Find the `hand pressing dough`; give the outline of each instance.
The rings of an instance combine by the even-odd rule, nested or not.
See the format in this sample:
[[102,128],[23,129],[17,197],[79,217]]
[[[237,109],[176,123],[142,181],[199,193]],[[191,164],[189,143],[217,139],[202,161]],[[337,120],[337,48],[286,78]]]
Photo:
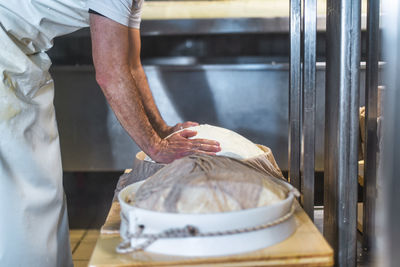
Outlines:
[[[251,158],[256,157],[264,153],[258,146],[246,138],[239,134],[233,131],[220,127],[205,124],[201,125],[187,128],[185,129],[196,131],[197,135],[189,139],[205,139],[214,140],[219,142],[221,147],[221,151],[215,154],[221,156],[225,156],[238,159],[247,159]],[[152,161],[150,157],[146,156],[145,161]]]

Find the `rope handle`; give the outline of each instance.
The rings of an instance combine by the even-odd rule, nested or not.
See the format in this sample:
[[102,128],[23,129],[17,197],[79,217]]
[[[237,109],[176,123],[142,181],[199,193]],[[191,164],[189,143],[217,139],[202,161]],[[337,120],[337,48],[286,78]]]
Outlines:
[[[197,227],[191,225],[187,225],[181,228],[174,228],[168,229],[160,233],[156,234],[143,234],[145,226],[143,225],[138,225],[136,232],[128,235],[127,239],[122,242],[117,246],[116,251],[117,253],[124,254],[143,250],[145,249],[159,239],[176,238],[203,237],[211,237],[229,235],[244,233],[265,229],[282,223],[287,220],[293,215],[295,211],[295,207],[294,203],[293,203],[290,211],[281,217],[271,222],[257,226],[238,229],[222,231],[210,232],[201,233]],[[134,246],[131,245],[131,238],[139,238],[146,239],[142,244]],[[121,216],[125,216],[122,213]]]

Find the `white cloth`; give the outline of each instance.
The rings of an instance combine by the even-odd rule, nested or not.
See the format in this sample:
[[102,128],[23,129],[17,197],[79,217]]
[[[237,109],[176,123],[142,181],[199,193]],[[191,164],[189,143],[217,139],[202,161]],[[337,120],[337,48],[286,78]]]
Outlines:
[[62,184],[62,172],[59,140],[53,104],[54,91],[52,79],[48,71],[51,63],[45,51],[52,46],[52,39],[57,36],[69,33],[82,27],[88,26],[88,15],[85,1],[73,0],[32,0],[28,1],[0,0],[0,173],[0,266],[35,266],[41,267],[72,266],[72,261],[68,235],[68,224],[65,199]]
[[140,27],[142,8],[143,0],[88,0],[88,7],[93,10],[123,25],[133,28],[139,29]]
[[[0,0],[0,205],[0,266],[26,266],[41,267],[72,266],[72,261],[68,235],[68,225],[66,204],[62,184],[62,172],[59,139],[53,104],[54,92],[54,84],[48,71],[51,62],[45,51],[52,47],[52,38],[70,33],[80,28],[88,26],[87,0]],[[128,8],[126,0],[118,0],[109,5],[111,11],[121,12],[120,17],[125,19],[126,15],[120,7]],[[140,8],[135,8],[129,18],[130,23],[137,22],[133,26],[138,26],[137,18],[140,14]],[[106,16],[111,15],[96,7],[97,1],[93,1],[91,8]],[[109,18],[121,23],[114,15]],[[105,4],[98,1],[99,5],[104,8]]]

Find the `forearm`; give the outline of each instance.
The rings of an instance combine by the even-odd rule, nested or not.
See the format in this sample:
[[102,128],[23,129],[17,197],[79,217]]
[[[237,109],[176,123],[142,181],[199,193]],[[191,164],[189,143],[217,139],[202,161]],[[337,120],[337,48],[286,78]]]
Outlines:
[[214,141],[200,139],[194,140],[187,139],[197,133],[192,131],[184,131],[167,139],[162,139],[154,127],[159,131],[166,126],[156,107],[143,71],[132,74],[132,67],[141,66],[139,58],[140,34],[138,29],[130,28],[98,15],[90,14],[93,62],[96,70],[96,79],[103,91],[110,105],[121,124],[141,149],[157,162],[168,163],[176,159],[198,152],[212,154],[220,150],[218,143]]
[[140,96],[144,110],[147,116],[149,121],[155,130],[162,139],[171,133],[171,128],[166,124],[159,111],[155,103],[154,98],[148,84],[147,78],[143,69],[141,65],[137,66],[131,67],[131,73],[134,80]]
[[154,129],[146,114],[145,109],[142,103],[140,94],[131,75],[129,75],[129,67],[124,68],[120,68],[110,75],[111,78],[104,82],[100,78],[99,83],[110,105],[121,124],[128,133],[142,150],[149,155],[154,154],[161,139]]
[[105,95],[118,120],[128,133],[142,150],[150,155],[154,154],[157,147],[161,143],[161,139],[152,126],[147,116],[142,102],[141,97],[131,73],[131,62],[128,56],[131,50],[132,52],[128,28],[103,17],[96,15],[91,15],[90,18],[92,42],[92,50],[93,60],[96,71],[96,79]]

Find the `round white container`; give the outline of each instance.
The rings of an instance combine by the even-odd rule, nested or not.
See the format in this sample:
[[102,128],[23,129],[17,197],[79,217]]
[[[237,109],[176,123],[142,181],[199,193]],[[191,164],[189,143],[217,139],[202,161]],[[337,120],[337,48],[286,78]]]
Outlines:
[[[173,228],[182,228],[188,225],[195,226],[202,233],[235,230],[263,225],[274,221],[291,212],[294,204],[294,195],[295,189],[289,184],[282,181],[282,184],[287,187],[290,191],[286,199],[268,206],[231,212],[200,214],[186,214],[157,212],[138,208],[126,203],[125,198],[136,191],[144,181],[142,181],[128,186],[121,191],[118,196],[121,207],[121,219],[122,219],[120,232],[122,237],[127,240],[128,233],[134,233],[139,225],[145,225],[143,234],[155,234]],[[209,237],[195,237],[177,238],[159,239],[145,249],[147,252],[181,256],[221,256],[242,253],[260,249],[276,244],[284,240],[296,231],[296,224],[293,215],[286,220],[276,225],[260,230],[250,232],[228,235]],[[134,246],[143,243],[143,239],[132,238],[131,245]]]

